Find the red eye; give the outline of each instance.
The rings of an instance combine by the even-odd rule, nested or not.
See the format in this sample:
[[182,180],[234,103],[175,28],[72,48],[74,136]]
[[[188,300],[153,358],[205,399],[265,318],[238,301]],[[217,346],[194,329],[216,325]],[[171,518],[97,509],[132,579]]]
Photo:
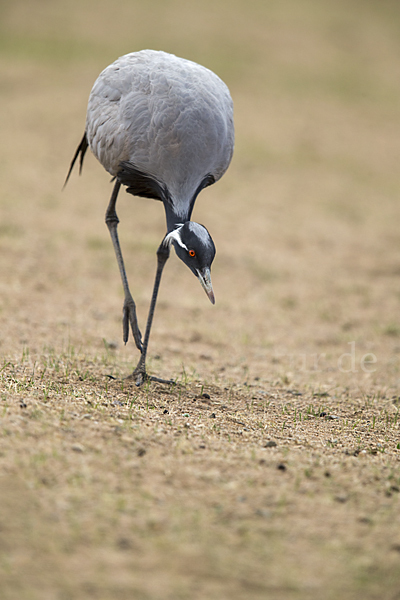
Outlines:
[[190,251],[189,249],[189,255],[192,257],[194,257],[196,253],[195,252],[192,248]]

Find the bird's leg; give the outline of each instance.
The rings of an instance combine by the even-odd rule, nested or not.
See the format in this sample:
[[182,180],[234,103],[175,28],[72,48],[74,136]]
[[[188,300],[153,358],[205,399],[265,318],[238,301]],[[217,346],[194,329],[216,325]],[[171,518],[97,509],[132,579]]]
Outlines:
[[164,239],[157,251],[157,268],[150,307],[147,322],[141,357],[136,367],[131,376],[132,378],[136,379],[136,385],[138,386],[142,385],[145,381],[153,381],[163,383],[173,383],[173,380],[166,380],[147,375],[145,365],[149,339],[157,298],[159,288],[162,274],[165,265],[169,257],[170,251],[168,245],[164,245]]
[[141,333],[138,325],[136,313],[136,306],[130,291],[118,236],[117,229],[119,221],[116,211],[116,202],[121,183],[117,180],[115,183],[110,201],[106,212],[106,216],[105,220],[109,230],[114,248],[121,276],[125,297],[123,309],[123,340],[126,345],[129,335],[129,323],[130,325],[136,346],[142,353],[142,348]]

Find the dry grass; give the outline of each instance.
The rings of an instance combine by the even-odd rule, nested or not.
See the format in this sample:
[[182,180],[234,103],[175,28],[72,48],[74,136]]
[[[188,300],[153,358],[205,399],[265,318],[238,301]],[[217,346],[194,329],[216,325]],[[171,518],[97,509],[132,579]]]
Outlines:
[[[2,144],[0,150],[0,352],[0,596],[6,600],[144,599],[337,598],[397,599],[400,587],[400,454],[399,193],[400,10],[395,2],[291,0],[264,2],[134,2],[16,0],[0,7],[0,88]],[[133,344],[121,345],[121,285],[103,216],[111,189],[107,173],[89,156],[81,179],[74,175],[65,191],[60,192],[71,156],[82,133],[88,92],[99,71],[119,55],[146,47],[162,48],[214,68],[230,86],[236,109],[237,147],[231,168],[219,184],[201,192],[194,215],[210,229],[219,251],[212,271],[217,303],[213,308],[188,270],[173,257],[166,267],[150,345],[150,370],[177,381],[171,390],[155,385],[139,390],[124,379],[138,359]],[[119,201],[120,234],[140,320],[144,322],[154,277],[155,251],[166,227],[159,203],[122,195]]]

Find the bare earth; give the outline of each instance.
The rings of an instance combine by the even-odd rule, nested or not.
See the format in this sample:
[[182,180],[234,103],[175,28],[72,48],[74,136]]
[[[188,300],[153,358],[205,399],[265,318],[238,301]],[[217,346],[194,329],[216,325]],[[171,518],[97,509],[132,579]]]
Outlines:
[[[119,3],[118,10],[106,0],[16,1],[0,8],[0,110],[2,144],[0,151],[0,598],[6,600],[323,599],[400,599],[400,236],[400,110],[400,9],[395,2],[272,1]],[[176,382],[171,386],[151,384],[139,389],[127,378],[139,358],[133,342],[122,345],[122,288],[104,217],[111,190],[108,176],[91,155],[80,178],[75,173],[65,190],[60,191],[72,156],[83,132],[87,97],[97,74],[119,55],[146,47],[163,49],[207,65],[227,82],[234,98],[237,139],[235,158],[226,176],[199,196],[193,217],[208,227],[218,248],[212,274],[217,303],[213,308],[190,272],[173,255],[165,270],[150,343],[149,371]],[[142,329],[146,318],[156,264],[155,251],[166,230],[161,203],[122,194],[117,205],[122,246]]]

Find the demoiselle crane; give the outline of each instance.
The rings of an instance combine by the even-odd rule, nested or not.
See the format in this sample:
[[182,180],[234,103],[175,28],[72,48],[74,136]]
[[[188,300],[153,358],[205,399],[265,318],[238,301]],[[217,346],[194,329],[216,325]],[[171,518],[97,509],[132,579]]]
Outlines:
[[[101,72],[89,96],[85,133],[71,163],[66,183],[79,156],[81,172],[84,157],[88,146],[115,182],[111,198],[106,213],[106,222],[110,232],[124,288],[123,323],[123,341],[128,342],[130,325],[135,343],[141,354],[138,364],[132,375],[138,386],[147,380],[167,382],[146,374],[146,357],[150,333],[162,272],[173,245],[178,256],[197,277],[211,302],[215,302],[209,271],[215,255],[215,247],[209,232],[204,226],[190,220],[196,198],[201,190],[217,181],[226,171],[232,158],[234,143],[233,106],[228,88],[218,76],[208,69],[193,62],[161,51],[143,50],[122,56]],[[163,203],[166,217],[167,231],[157,251],[157,270],[143,343],[137,320],[135,303],[130,292],[117,232],[118,219],[116,211],[116,201],[121,185],[127,186],[126,191],[134,195],[159,200]]]

